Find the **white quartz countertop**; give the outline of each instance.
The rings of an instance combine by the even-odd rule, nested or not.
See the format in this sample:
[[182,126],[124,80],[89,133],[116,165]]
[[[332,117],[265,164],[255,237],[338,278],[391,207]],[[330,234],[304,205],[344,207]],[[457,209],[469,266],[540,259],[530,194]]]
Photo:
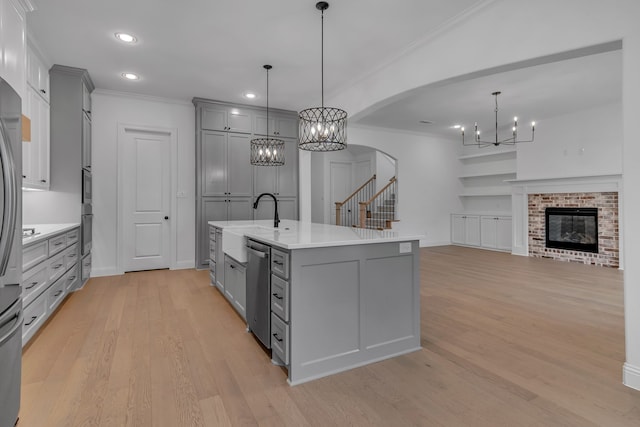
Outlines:
[[22,229],[29,228],[35,228],[36,234],[27,237],[23,237],[23,246],[39,242],[40,241],[45,240],[54,235],[71,230],[80,226],[80,223],[69,223],[65,224],[24,224]]
[[286,249],[295,249],[340,246],[419,240],[425,236],[405,233],[393,230],[374,230],[304,222],[289,220],[282,220],[278,228],[274,228],[273,220],[249,220],[245,221],[209,221],[207,224],[240,234],[250,238],[256,239],[268,244]]

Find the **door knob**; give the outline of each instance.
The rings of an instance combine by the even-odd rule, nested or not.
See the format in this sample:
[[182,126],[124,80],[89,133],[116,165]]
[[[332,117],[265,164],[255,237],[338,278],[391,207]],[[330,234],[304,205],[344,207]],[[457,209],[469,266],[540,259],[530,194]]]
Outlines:
[[165,216],[164,219],[167,220],[169,219],[169,216]]

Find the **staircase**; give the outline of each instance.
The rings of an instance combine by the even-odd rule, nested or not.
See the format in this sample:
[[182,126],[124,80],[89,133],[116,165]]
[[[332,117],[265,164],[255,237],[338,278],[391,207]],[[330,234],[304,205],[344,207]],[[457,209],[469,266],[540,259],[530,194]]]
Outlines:
[[382,230],[391,228],[391,224],[396,221],[396,207],[397,181],[395,177],[391,178],[385,187],[375,193],[375,186],[376,174],[357,189],[346,199],[342,202],[335,202],[336,208],[336,225],[341,225],[362,228]]

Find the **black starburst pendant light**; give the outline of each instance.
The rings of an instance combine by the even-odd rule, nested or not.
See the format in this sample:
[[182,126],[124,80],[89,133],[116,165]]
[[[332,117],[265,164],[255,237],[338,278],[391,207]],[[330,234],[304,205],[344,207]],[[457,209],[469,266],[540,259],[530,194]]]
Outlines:
[[266,129],[266,137],[253,139],[250,142],[250,161],[252,165],[261,166],[282,166],[285,162],[284,154],[285,144],[284,140],[272,138],[269,137],[269,72],[273,67],[270,65],[264,65],[263,67],[266,71],[267,76],[266,105],[266,120],[267,124]]
[[490,146],[509,145],[513,145],[517,143],[530,142],[534,142],[535,130],[535,122],[531,122],[531,139],[527,140],[518,140],[518,118],[514,116],[511,135],[505,138],[501,139],[498,134],[498,97],[502,92],[497,91],[490,94],[495,97],[495,139],[490,141],[481,139],[477,122],[475,123],[474,140],[469,142],[465,142],[465,128],[461,127],[461,133],[463,145],[467,146],[472,145],[482,148]]
[[320,152],[341,150],[346,148],[347,144],[346,125],[347,127],[347,112],[341,109],[324,106],[324,34],[323,30],[324,16],[324,12],[330,5],[326,2],[318,2],[315,7],[321,11],[321,87],[322,94],[321,106],[302,110],[299,114],[299,139],[298,148],[302,150]]

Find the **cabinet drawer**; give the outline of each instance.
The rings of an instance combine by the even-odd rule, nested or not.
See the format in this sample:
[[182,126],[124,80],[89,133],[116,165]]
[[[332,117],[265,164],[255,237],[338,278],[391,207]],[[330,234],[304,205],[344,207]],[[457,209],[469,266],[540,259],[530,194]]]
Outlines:
[[49,257],[53,256],[54,255],[65,249],[66,245],[66,236],[64,233],[63,235],[57,236],[50,239],[49,240]]
[[271,311],[276,314],[282,319],[287,322],[289,321],[289,283],[286,281],[272,274],[271,279]]
[[212,226],[210,226],[209,229],[209,237],[210,241],[216,241],[216,228]]
[[56,281],[48,290],[46,294],[47,306],[48,313],[52,313],[57,307],[65,296],[65,279]]
[[79,281],[78,267],[76,266],[68,271],[60,280],[64,282],[65,293],[69,293],[77,288],[76,286]]
[[79,229],[75,229],[66,233],[66,245],[69,246],[79,241]]
[[49,283],[49,262],[43,262],[24,273],[22,282],[23,298],[23,306],[27,306],[39,295],[45,290]]
[[47,303],[46,293],[45,293],[24,309],[24,313],[22,333],[22,342],[24,346],[46,319],[47,309]]
[[215,286],[216,282],[215,275],[216,274],[212,271],[211,270],[209,274],[210,278],[210,286]]
[[271,317],[271,343],[272,351],[287,365],[289,365],[289,325],[272,312]]
[[271,248],[271,272],[285,279],[289,279],[289,255],[287,252],[281,251],[275,248]]
[[44,260],[48,258],[48,241],[44,241],[33,245],[23,248],[23,271],[27,270]]
[[70,268],[78,261],[79,255],[78,245],[74,243],[74,245],[66,250],[65,249],[64,255],[65,269],[69,269]]
[[52,284],[55,281],[64,274],[66,269],[66,265],[64,259],[64,254],[60,254],[50,259],[49,268],[49,279]]
[[210,240],[209,245],[209,256],[210,260],[215,260],[216,244],[217,243],[213,240]]

